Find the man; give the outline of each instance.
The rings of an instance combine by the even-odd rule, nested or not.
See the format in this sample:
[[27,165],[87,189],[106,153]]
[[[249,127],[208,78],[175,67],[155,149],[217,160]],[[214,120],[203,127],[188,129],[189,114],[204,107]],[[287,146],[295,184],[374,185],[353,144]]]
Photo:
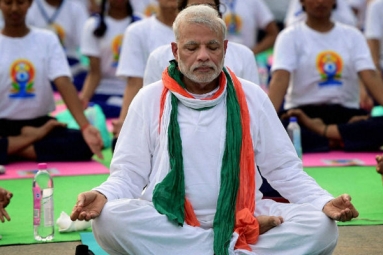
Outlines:
[[[350,196],[343,195],[335,199],[303,171],[301,163],[267,96],[258,85],[238,78],[223,66],[227,43],[225,39],[226,26],[213,8],[202,5],[188,7],[179,13],[173,25],[176,42],[171,43],[175,60],[164,74],[162,80],[142,89],[133,101],[121,132],[111,166],[111,174],[107,181],[97,188],[80,194],[71,215],[72,220],[94,220],[93,229],[96,240],[110,254],[234,254],[331,254],[337,242],[337,227],[332,219],[347,221],[359,215],[352,205]],[[272,200],[263,199],[259,188],[262,182],[256,166],[260,168],[263,175],[283,196],[290,200],[290,204],[280,204]]]

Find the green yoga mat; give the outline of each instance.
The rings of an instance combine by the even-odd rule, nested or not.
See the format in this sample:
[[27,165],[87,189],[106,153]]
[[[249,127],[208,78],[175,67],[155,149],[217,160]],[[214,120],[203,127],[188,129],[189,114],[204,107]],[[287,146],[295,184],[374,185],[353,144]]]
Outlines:
[[338,225],[342,226],[351,225],[374,225],[383,224],[383,189],[382,180],[379,174],[376,173],[375,167],[365,167],[350,166],[346,167],[332,167],[310,168],[306,168],[305,171],[317,181],[321,186],[323,188],[327,190],[334,196],[338,196],[344,193],[350,194],[352,198],[352,202],[359,212],[359,217],[348,222],[338,222]]
[[[383,224],[383,188],[380,176],[375,171],[374,167],[365,167],[353,166],[351,167],[334,167],[306,168],[305,171],[315,179],[322,187],[326,189],[335,196],[345,193],[352,195],[352,201],[360,213],[359,219],[344,223],[339,222],[339,225],[374,225]],[[33,238],[32,213],[32,179],[2,180],[0,185],[14,193],[14,197],[7,210],[12,218],[11,222],[0,224],[0,234],[4,237],[0,241],[0,245],[25,244],[37,243]],[[91,189],[106,180],[107,175],[56,177],[54,181],[55,188],[54,193],[55,219],[57,219],[62,211],[70,214],[79,193]],[[64,233],[59,233],[57,227],[54,242],[73,241],[81,241],[80,232]]]
[[[18,179],[16,180],[5,180],[0,182],[0,186],[10,191],[14,194],[10,204],[7,208],[7,210],[11,218],[10,222],[0,223],[0,235],[2,235],[2,240],[0,240],[0,245],[28,244],[39,243],[33,239],[33,222],[32,199],[32,179]],[[108,175],[89,175],[85,176],[55,177],[54,180],[54,210],[56,221],[62,211],[66,212],[69,216],[77,200],[77,195],[82,192],[89,190],[105,181]],[[55,236],[53,242],[76,241],[80,241],[80,236],[79,232],[63,233],[59,233],[57,225],[55,231]]]

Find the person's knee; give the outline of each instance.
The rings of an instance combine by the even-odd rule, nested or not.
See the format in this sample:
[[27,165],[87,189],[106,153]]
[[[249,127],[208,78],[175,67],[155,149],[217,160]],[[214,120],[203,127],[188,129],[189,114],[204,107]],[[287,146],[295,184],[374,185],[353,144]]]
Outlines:
[[339,234],[338,233],[338,228],[336,222],[328,217],[328,216],[321,212],[318,212],[318,216],[315,220],[316,229],[313,233],[313,240],[316,240],[316,245],[319,251],[321,248],[324,252],[319,254],[330,254],[329,251],[331,251],[336,248],[335,247],[337,243]]

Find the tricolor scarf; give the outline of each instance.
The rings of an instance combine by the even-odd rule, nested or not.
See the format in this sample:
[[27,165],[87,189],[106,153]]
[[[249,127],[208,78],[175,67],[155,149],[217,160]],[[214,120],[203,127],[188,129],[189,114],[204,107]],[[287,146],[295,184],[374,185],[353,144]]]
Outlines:
[[[160,123],[165,126],[160,127],[167,135],[167,147],[169,158],[169,171],[161,182],[157,184],[153,192],[153,204],[158,212],[167,216],[169,220],[174,221],[182,226],[184,221],[190,226],[200,226],[191,204],[185,196],[185,190],[182,145],[179,126],[177,118],[179,101],[188,107],[198,110],[205,110],[213,107],[226,97],[227,112],[226,131],[226,137],[221,169],[221,181],[216,212],[213,225],[214,235],[214,253],[218,255],[228,255],[228,249],[233,231],[239,234],[235,249],[244,249],[252,251],[248,244],[255,244],[259,235],[259,225],[257,220],[254,216],[255,206],[255,167],[254,154],[250,129],[250,118],[245,95],[240,82],[231,70],[224,68],[219,78],[220,82],[218,91],[212,97],[202,100],[198,100],[188,93],[182,80],[182,75],[178,69],[176,61],[172,61],[169,67],[163,72],[162,77],[164,87],[161,99]],[[171,116],[164,116],[166,114]]]

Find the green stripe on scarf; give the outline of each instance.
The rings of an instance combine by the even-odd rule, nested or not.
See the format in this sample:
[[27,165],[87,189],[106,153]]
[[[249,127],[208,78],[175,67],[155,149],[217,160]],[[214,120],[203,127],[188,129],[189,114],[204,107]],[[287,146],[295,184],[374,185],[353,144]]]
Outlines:
[[[224,72],[227,79],[227,96],[226,100],[227,108],[226,136],[224,152],[222,161],[220,190],[218,198],[216,213],[213,226],[214,232],[214,252],[218,255],[224,255],[228,254],[228,249],[235,223],[235,214],[237,193],[239,185],[240,157],[240,153],[242,141],[242,131],[239,105],[232,80],[225,67]],[[184,173],[182,151],[182,142],[177,118],[178,114],[178,100],[172,93],[171,100],[172,107],[168,133],[168,147],[170,162],[170,171],[161,183],[157,184],[153,192],[153,203],[158,212],[167,216],[169,220],[173,221],[182,226],[184,222],[185,212],[184,213],[185,192]],[[184,88],[185,87],[182,81],[182,75],[178,70],[176,62],[173,60],[168,68],[168,74]]]

